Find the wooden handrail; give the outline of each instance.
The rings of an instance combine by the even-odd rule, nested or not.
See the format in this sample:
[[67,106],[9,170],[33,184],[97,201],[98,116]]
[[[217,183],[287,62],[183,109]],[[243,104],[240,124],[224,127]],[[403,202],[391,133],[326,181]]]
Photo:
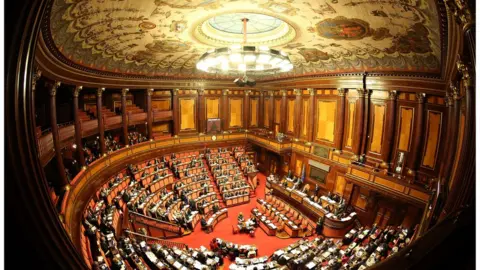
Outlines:
[[[152,217],[146,216],[136,212],[133,212],[129,211],[129,215],[132,219],[133,216],[133,222],[135,222],[138,218],[142,218],[155,223],[156,224],[163,225],[167,227],[157,227],[160,229],[175,233],[181,233],[181,226],[180,226],[176,224],[160,220]],[[175,227],[175,229],[171,229],[170,227]]]
[[188,247],[186,244],[182,243],[175,242],[150,236],[148,236],[141,234],[129,231],[130,230],[125,230],[124,233],[130,236],[132,236],[140,240],[143,240],[149,244],[159,244],[163,246],[167,246],[169,248],[176,247],[182,249],[184,249]]

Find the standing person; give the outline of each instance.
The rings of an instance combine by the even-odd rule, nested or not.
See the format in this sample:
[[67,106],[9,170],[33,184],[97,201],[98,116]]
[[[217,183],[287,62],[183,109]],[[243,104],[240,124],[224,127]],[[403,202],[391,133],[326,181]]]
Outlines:
[[321,235],[321,234],[323,230],[324,217],[322,216],[320,216],[317,222],[316,229],[316,231],[317,235]]

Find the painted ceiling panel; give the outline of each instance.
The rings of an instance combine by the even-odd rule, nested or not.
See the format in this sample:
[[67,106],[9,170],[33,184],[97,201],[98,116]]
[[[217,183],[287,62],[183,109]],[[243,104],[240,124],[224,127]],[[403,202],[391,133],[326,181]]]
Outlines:
[[55,0],[50,15],[50,34],[57,49],[69,60],[91,69],[122,73],[155,76],[175,75],[187,77],[205,75],[194,66],[201,55],[215,46],[227,46],[243,37],[239,19],[242,13],[251,14],[247,33],[247,44],[264,45],[287,52],[294,65],[291,75],[373,71],[419,72],[436,74],[441,72],[441,43],[438,14],[434,0],[305,0],[301,1],[285,0],[276,1],[268,0],[95,0],[88,1],[73,0]]

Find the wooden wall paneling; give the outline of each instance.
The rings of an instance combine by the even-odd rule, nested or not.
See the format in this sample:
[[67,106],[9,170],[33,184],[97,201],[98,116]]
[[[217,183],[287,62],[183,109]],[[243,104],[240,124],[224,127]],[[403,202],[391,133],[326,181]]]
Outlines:
[[198,122],[198,129],[199,133],[206,133],[206,118],[207,120],[206,114],[205,101],[206,103],[205,96],[205,90],[203,89],[199,89],[198,91],[197,89],[198,96],[198,100],[197,98],[198,104],[197,108]]
[[308,88],[310,89],[307,89],[310,95],[309,100],[309,108],[308,112],[309,112],[308,118],[307,133],[307,141],[309,142],[313,142],[314,134],[314,123],[316,122],[315,117],[315,90],[312,88]]
[[221,130],[225,132],[228,128],[229,111],[228,96],[230,92],[230,90],[228,89],[224,89],[222,93],[221,112],[220,116],[221,120],[222,126]]
[[147,113],[147,127],[148,133],[147,131],[148,137],[148,139],[151,140],[153,139],[153,121],[152,102],[152,97],[154,90],[153,88],[148,88],[150,89],[146,89],[146,95],[147,99],[146,103]]
[[308,129],[310,122],[310,110],[311,112],[310,105],[310,95],[302,97],[301,102],[301,110],[300,131],[300,135],[299,137],[303,140],[308,141]]
[[228,118],[228,129],[235,129],[242,128],[243,126],[244,108],[243,104],[244,98],[240,97],[229,97],[228,102],[229,100],[229,104],[228,109],[229,109]]
[[258,128],[264,128],[265,117],[264,114],[265,100],[264,102],[265,91],[261,90],[260,92],[258,108],[258,120],[257,118],[258,124]]
[[127,94],[129,90],[128,88],[123,88],[121,94],[121,101],[122,121],[122,132],[124,143],[124,145],[128,145],[129,144],[128,137],[128,121],[126,109],[127,101]]
[[372,92],[369,106],[370,108],[369,123],[369,127],[368,132],[366,136],[368,138],[367,145],[367,156],[372,159],[371,162],[376,163],[381,163],[381,152],[383,145],[385,135],[387,108],[388,92],[386,91],[376,90]]
[[366,155],[367,151],[368,138],[369,134],[370,119],[371,109],[371,98],[372,90],[368,89],[364,89],[364,100],[363,105],[364,103],[363,110],[364,108],[363,117],[363,127],[361,139],[361,146],[360,155]]
[[287,117],[288,109],[288,105],[287,100],[288,102],[288,96],[287,98],[288,91],[286,90],[281,90],[281,104],[280,113],[281,117],[280,122],[280,132],[285,133],[283,134],[287,133],[287,129],[288,121]]
[[221,97],[212,96],[204,97],[206,106],[205,107],[205,111],[204,113],[206,116],[207,121],[209,119],[220,118],[221,98]]
[[283,105],[283,97],[275,97],[274,100],[274,118],[273,116],[274,122],[273,121],[274,130],[275,134],[282,132],[283,122],[284,122],[284,118],[282,118],[283,113],[282,108],[284,108]]
[[338,103],[336,115],[336,121],[335,136],[335,141],[334,145],[336,153],[341,153],[343,142],[346,112],[345,109],[345,101],[346,97],[345,96],[347,89],[345,89],[339,88],[338,90],[337,88],[338,96]]
[[346,185],[345,175],[344,174],[336,173],[335,187],[334,192],[342,197],[343,197]]
[[275,132],[275,91],[270,91],[269,94],[270,94],[269,111],[269,117],[270,115],[269,122],[270,131]]
[[197,115],[197,106],[196,97],[188,96],[190,97],[181,96],[179,99],[179,109],[180,115],[179,120],[180,118],[179,125],[180,125],[179,130],[181,132],[188,132],[197,131],[197,126],[198,122]]
[[295,101],[294,120],[294,138],[299,139],[300,137],[302,118],[301,119],[302,112],[301,107],[302,109],[302,91],[299,89],[294,89],[295,97]]
[[423,145],[424,139],[424,133],[425,111],[425,100],[426,95],[423,93],[416,93],[417,102],[414,132],[413,138],[416,138],[412,142],[412,148],[409,154],[407,161],[407,175],[412,176],[410,177],[415,177],[417,168],[418,168],[420,162],[421,150]]
[[323,144],[329,146],[334,146],[335,130],[335,125],[337,114],[337,98],[328,97],[317,95],[316,98],[315,114],[314,131],[314,140],[316,143]]
[[259,111],[260,113],[259,104],[260,103],[259,100],[261,100],[257,97],[250,97],[250,113],[249,128],[255,128],[259,127]]
[[154,96],[153,95],[152,102],[152,108],[153,110],[162,111],[168,111],[172,110],[171,105],[171,98],[157,98]]
[[252,91],[250,90],[245,90],[244,97],[243,106],[244,104],[243,119],[243,126],[247,131],[250,127],[250,100]]
[[391,168],[391,160],[392,156],[391,155],[393,148],[395,126],[396,106],[397,91],[393,90],[389,91],[389,95],[387,103],[386,115],[385,122],[386,120],[385,127],[385,132],[382,145],[381,154],[381,161],[382,159],[381,167],[386,169]]
[[264,116],[263,120],[263,124],[264,128],[269,129],[271,128],[271,120],[270,122],[271,114],[271,102],[272,98],[269,96],[265,96],[263,100],[264,100],[263,105],[264,103],[263,110],[263,116]]
[[285,113],[286,111],[285,124],[285,133],[290,135],[291,136],[295,136],[295,130],[296,130],[295,126],[298,118],[296,118],[296,104],[297,102],[295,97],[288,97],[286,101],[286,108]]
[[444,125],[442,125],[443,119],[443,113],[439,111],[433,110],[427,110],[426,117],[426,128],[425,141],[421,162],[421,167],[430,169],[435,170],[437,158],[438,157],[439,145],[441,139],[441,135]]
[[173,134],[174,136],[178,136],[180,132],[180,118],[179,99],[179,89],[174,89],[173,91],[172,89],[173,103],[173,114],[174,118],[173,125]]
[[349,91],[347,95],[348,95],[346,111],[346,117],[344,131],[345,129],[344,135],[344,139],[343,148],[352,152],[353,154],[353,148],[355,124],[356,108],[357,99],[356,95],[356,91]]
[[358,97],[356,106],[355,111],[356,112],[355,119],[355,124],[353,134],[353,146],[352,148],[355,156],[352,158],[358,160],[361,154],[363,137],[363,131],[365,112],[365,103],[366,89],[357,89]]
[[404,154],[404,161],[400,173],[404,173],[404,169],[406,166],[406,161],[412,145],[414,124],[415,116],[417,112],[415,100],[414,98],[410,100],[409,93],[399,92],[397,98],[396,111],[398,112],[396,117],[395,126],[395,141],[394,146],[391,157],[392,163],[392,169],[394,172],[399,160],[399,156],[402,151]]

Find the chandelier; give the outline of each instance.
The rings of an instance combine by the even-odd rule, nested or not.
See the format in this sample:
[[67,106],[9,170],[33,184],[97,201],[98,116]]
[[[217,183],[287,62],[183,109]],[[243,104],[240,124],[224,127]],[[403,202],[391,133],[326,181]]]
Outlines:
[[212,49],[203,54],[196,65],[197,69],[210,73],[242,72],[246,74],[248,72],[263,72],[268,73],[283,72],[287,72],[293,69],[293,65],[285,52],[272,49],[266,46],[245,46],[247,38],[247,18],[243,18],[243,44],[238,44],[227,47]]

